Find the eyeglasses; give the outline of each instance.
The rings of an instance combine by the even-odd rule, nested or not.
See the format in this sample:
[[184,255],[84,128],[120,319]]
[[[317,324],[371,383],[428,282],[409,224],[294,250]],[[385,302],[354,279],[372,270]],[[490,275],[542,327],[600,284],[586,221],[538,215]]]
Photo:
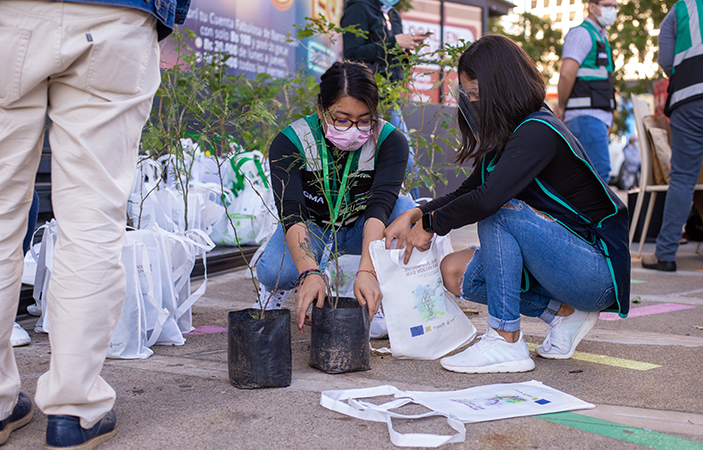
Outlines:
[[621,7],[619,6],[621,5],[613,4],[604,4],[598,3],[597,5],[601,8],[614,8],[616,12],[619,12]]
[[377,120],[369,119],[361,119],[357,121],[353,121],[349,119],[340,118],[336,118],[331,115],[329,116],[333,123],[334,128],[338,131],[345,131],[349,130],[352,126],[356,126],[358,130],[364,132],[372,130],[377,125]]

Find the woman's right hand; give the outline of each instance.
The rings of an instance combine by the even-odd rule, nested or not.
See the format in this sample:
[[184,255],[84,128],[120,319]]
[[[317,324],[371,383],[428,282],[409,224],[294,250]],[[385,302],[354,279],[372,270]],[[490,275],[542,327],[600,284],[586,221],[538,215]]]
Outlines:
[[414,208],[403,213],[386,228],[384,233],[386,249],[390,249],[393,241],[394,240],[398,239],[397,248],[404,248],[406,245],[407,237],[412,227],[417,221],[422,219],[422,211],[418,208]]
[[299,286],[296,298],[296,304],[295,309],[297,326],[302,335],[306,316],[310,304],[316,301],[317,307],[323,307],[326,295],[326,286],[322,274],[313,273],[306,276]]

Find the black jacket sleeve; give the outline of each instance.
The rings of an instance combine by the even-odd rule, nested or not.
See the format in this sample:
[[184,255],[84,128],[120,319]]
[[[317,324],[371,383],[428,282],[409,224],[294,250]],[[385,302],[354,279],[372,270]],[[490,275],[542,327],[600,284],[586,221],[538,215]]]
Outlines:
[[507,142],[504,152],[485,182],[481,184],[480,170],[476,170],[458,190],[423,206],[423,213],[434,211],[433,230],[439,235],[444,235],[454,229],[483,220],[496,212],[507,202],[518,195],[536,178],[555,156],[557,150],[556,133],[551,133],[542,125],[531,122],[520,127]]

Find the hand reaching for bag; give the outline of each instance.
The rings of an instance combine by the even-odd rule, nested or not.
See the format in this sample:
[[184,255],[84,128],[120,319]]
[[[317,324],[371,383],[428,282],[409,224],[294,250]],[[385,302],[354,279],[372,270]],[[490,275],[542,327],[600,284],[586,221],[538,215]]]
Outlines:
[[416,248],[421,251],[426,251],[430,249],[432,237],[435,235],[428,232],[423,229],[421,221],[417,221],[407,236],[405,246],[404,264],[408,264],[410,258],[413,250]]

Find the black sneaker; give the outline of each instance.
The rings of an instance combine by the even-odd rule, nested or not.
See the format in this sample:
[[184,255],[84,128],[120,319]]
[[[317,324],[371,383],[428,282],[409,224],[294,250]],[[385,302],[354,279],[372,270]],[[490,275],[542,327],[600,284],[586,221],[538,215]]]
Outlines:
[[641,263],[643,268],[656,270],[670,272],[675,272],[677,269],[675,261],[664,261],[660,259],[654,255],[645,255],[642,259]]
[[62,415],[49,415],[46,434],[46,449],[92,450],[97,446],[113,437],[116,433],[116,418],[114,410],[110,410],[96,425],[89,429],[82,428],[80,424],[80,418],[76,416]]
[[9,439],[11,432],[25,425],[30,422],[33,416],[33,405],[30,398],[20,391],[17,403],[14,408],[12,414],[7,418],[1,421],[0,422],[0,445],[4,444]]

